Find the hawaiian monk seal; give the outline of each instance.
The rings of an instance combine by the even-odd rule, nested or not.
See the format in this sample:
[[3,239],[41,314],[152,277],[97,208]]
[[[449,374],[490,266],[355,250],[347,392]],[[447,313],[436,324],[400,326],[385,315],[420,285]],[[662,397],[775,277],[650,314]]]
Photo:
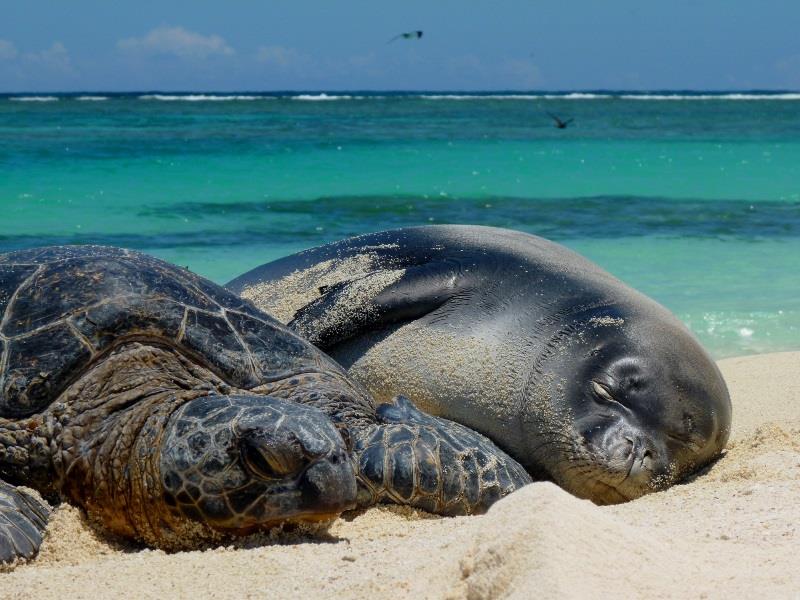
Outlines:
[[520,462],[536,478],[552,480],[575,495],[601,503],[623,502],[672,484],[718,456],[728,440],[731,418],[730,397],[718,368],[688,329],[664,308],[567,248],[533,235],[497,228],[452,225],[408,228],[361,236],[309,250],[259,267],[228,283],[228,288],[276,315],[336,359],[381,402],[403,393],[428,412],[451,419],[483,433]]

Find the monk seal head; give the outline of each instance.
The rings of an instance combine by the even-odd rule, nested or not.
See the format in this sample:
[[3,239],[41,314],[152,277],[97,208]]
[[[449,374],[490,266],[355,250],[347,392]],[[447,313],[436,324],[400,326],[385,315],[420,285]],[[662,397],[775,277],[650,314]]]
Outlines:
[[576,315],[550,345],[551,353],[540,370],[544,375],[529,390],[525,404],[531,412],[521,420],[539,427],[538,435],[529,435],[527,453],[535,462],[526,467],[547,476],[572,493],[600,504],[623,502],[666,487],[712,460],[724,448],[730,431],[731,405],[728,392],[717,366],[687,329],[669,314],[653,320],[652,315],[607,306]]

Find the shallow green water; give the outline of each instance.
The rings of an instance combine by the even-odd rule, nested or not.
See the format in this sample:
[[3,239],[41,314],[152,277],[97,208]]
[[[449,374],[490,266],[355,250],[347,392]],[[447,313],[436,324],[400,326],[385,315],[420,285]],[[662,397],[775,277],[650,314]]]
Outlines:
[[[712,97],[682,96],[608,97],[351,95],[346,97],[288,94],[263,97],[177,96],[143,97],[134,93],[90,101],[73,94],[48,101],[21,101],[15,96],[0,96],[0,251],[59,243],[101,243],[140,248],[223,282],[256,265],[298,250],[362,232],[423,223],[474,223],[512,227],[552,238],[582,253],[675,311],[717,356],[800,348],[800,95]],[[576,119],[565,131],[553,128],[548,111]]]

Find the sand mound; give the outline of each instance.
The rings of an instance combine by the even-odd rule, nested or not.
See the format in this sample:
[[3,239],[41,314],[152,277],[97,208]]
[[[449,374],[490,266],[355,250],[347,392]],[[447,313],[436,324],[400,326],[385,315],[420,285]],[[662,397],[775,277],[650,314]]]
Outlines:
[[664,598],[797,597],[800,584],[800,356],[798,352],[724,360],[719,364],[731,390],[734,406],[734,435],[723,458],[688,482],[623,505],[600,507],[573,497],[547,482],[530,485],[500,502],[482,517],[439,518],[402,507],[379,507],[335,521],[326,534],[309,537],[297,534],[252,547],[220,548],[209,551],[167,554],[116,543],[91,530],[79,510],[63,506],[54,513],[39,559],[0,576],[0,597],[5,598],[231,598],[473,598]]
[[[622,518],[603,511],[591,503],[571,496],[553,484],[539,483],[522,489],[494,506],[485,517],[471,547],[460,561],[463,585],[455,590],[453,596],[475,599],[508,597],[513,598],[530,598],[534,589],[537,596],[548,598],[579,597],[596,597],[599,591],[610,597],[633,595],[650,598],[663,589],[679,589],[682,579],[698,570],[674,549],[671,540],[655,537],[650,529],[628,525]],[[665,565],[664,556],[674,557]]]

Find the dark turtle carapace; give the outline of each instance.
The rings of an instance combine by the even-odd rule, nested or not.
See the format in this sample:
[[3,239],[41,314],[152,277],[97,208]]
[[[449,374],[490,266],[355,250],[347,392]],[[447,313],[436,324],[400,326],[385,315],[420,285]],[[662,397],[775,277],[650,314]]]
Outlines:
[[40,544],[50,508],[22,486],[33,488],[49,500],[70,502],[84,508],[96,523],[113,533],[166,549],[191,548],[287,522],[324,520],[355,506],[382,501],[407,503],[447,515],[474,512],[530,480],[523,469],[482,436],[461,426],[425,415],[403,400],[376,408],[368,395],[329,357],[247,302],[193,273],[143,254],[115,248],[84,246],[24,250],[0,257],[0,562],[34,556]]

